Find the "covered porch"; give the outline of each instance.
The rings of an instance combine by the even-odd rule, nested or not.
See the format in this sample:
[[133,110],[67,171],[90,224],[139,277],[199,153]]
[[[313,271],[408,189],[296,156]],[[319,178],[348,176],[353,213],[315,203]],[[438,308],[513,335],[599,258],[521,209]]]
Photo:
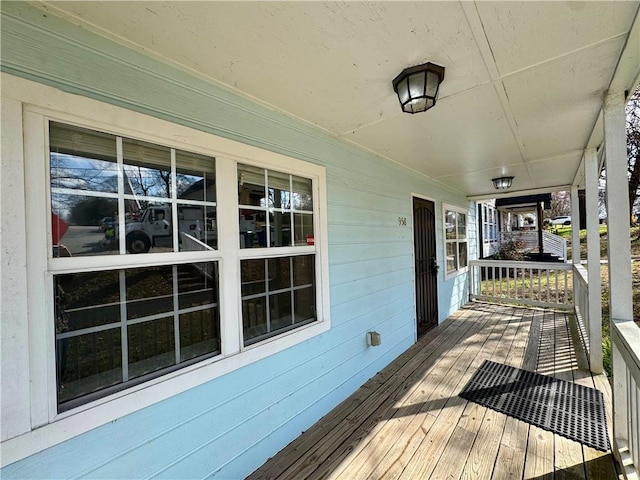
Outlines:
[[386,478],[475,479],[540,479],[544,478],[615,479],[619,473],[611,451],[604,453],[460,398],[458,394],[479,366],[487,359],[581,384],[602,391],[605,399],[609,427],[612,423],[611,389],[605,375],[590,373],[583,351],[576,347],[580,342],[573,313],[556,309],[528,308],[477,302],[472,302],[423,337],[412,347],[250,476],[251,479],[299,478],[372,479]]
[[[2,2],[3,198],[2,476],[9,478],[169,478],[312,478],[616,478],[637,479],[640,472],[640,334],[632,312],[625,135],[625,102],[640,83],[640,2]],[[128,380],[129,324],[143,324],[126,313],[125,269],[176,266],[201,261],[221,264],[215,329],[216,355],[63,412],[58,410],[54,276],[108,272],[118,267],[119,336],[113,342],[124,380]],[[211,253],[178,251],[178,230],[174,227],[171,256],[128,255],[121,237],[119,261],[55,258],[50,246],[52,194],[112,199],[120,212],[131,195],[122,178],[127,143],[168,152],[158,165],[150,154],[134,163],[174,177],[165,197],[141,196],[171,206],[174,220],[178,217],[177,150],[205,156],[217,183],[216,198],[197,201],[215,208],[220,247]],[[575,247],[569,263],[498,266],[480,259],[482,236],[476,227],[479,202],[570,190],[574,225],[579,214],[578,191],[585,190],[586,225],[597,225],[599,172],[606,165],[613,376],[603,377],[599,236],[596,228],[588,229],[586,267]],[[602,390],[607,401],[612,452],[602,453],[459,398],[460,390],[486,358]],[[56,122],[113,139],[117,186],[104,183],[87,190],[55,186],[51,181],[50,126]],[[270,324],[270,293],[294,300],[300,286],[314,290],[315,321],[255,343],[245,342],[243,301],[264,298],[261,323]],[[429,112],[409,116],[394,78],[425,64],[439,79]],[[271,259],[315,255],[313,282],[270,291],[268,272]],[[300,245],[270,245],[270,219],[289,218],[289,240],[299,212],[314,220],[312,235],[301,236]],[[428,272],[435,287],[429,313],[437,327],[420,339],[417,278]],[[174,300],[161,357],[180,363],[180,301]],[[313,211],[275,210],[294,195],[296,177],[314,184]],[[415,198],[429,202],[429,254],[419,259],[416,238],[425,233],[412,218]],[[264,292],[243,291],[241,264],[263,259]],[[248,229],[244,210],[264,212],[267,242],[239,240]],[[244,202],[245,165],[257,169],[264,197]],[[373,330],[382,334],[382,346],[366,342]],[[168,310],[150,315],[149,322],[169,317]],[[495,186],[499,179],[510,179],[508,188]],[[179,292],[177,273],[170,287]]]

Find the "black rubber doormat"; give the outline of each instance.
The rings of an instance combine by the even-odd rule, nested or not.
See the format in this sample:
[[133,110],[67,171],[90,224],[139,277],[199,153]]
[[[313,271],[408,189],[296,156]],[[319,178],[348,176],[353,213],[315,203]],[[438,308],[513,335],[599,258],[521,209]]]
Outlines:
[[601,451],[610,450],[602,392],[598,390],[540,374],[485,360],[460,393],[460,397],[591,447]]

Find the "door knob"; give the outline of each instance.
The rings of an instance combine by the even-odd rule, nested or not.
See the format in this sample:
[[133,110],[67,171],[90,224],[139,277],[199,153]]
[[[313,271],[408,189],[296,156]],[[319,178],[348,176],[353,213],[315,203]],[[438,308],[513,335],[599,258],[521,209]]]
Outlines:
[[431,261],[431,268],[433,273],[436,274],[437,274],[439,270],[439,266],[436,261],[436,258],[432,258]]

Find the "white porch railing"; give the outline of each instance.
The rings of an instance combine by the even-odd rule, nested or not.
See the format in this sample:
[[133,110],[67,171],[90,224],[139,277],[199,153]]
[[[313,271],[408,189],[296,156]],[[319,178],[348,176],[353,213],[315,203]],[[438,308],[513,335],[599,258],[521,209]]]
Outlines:
[[[520,262],[473,260],[470,264],[471,283],[470,296],[471,300],[480,300],[568,309],[575,308],[576,318],[590,366],[600,362],[602,357],[593,350],[600,347],[602,337],[600,319],[590,318],[589,307],[589,283],[586,269],[582,265],[536,262]],[[613,425],[614,447],[616,455],[625,471],[626,480],[640,480],[640,330],[633,321],[621,321],[613,319],[610,323],[612,358]],[[575,289],[575,300],[573,297],[570,279]]]
[[581,333],[581,339],[583,342],[583,347],[590,358],[590,337],[590,333],[591,327],[589,315],[589,298],[588,277],[586,268],[581,265],[574,265],[573,277],[574,287],[574,301],[578,327]]
[[[532,250],[537,252],[539,247],[538,231],[514,231],[510,232],[500,232],[500,241],[501,243],[511,239],[517,240],[523,244],[522,250]],[[554,255],[566,261],[567,261],[567,242],[564,238],[543,230],[543,252]]]
[[489,260],[472,260],[470,264],[471,274],[471,299],[521,304],[542,307],[552,307],[566,309],[573,308],[573,293],[569,283],[572,268],[571,264],[548,262],[532,262]]
[[631,320],[621,321],[613,319],[610,324],[612,351],[613,374],[612,381],[614,420],[613,430],[614,434],[614,446],[617,450],[619,460],[622,465],[628,480],[640,478],[640,333],[640,329]]

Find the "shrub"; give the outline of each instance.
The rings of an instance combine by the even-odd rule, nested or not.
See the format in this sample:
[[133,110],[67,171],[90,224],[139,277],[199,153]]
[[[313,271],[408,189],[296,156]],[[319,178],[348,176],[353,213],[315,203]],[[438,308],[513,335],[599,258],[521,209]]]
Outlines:
[[504,260],[521,261],[525,259],[525,255],[521,250],[524,246],[524,242],[511,236],[505,238],[505,241],[502,242],[499,247],[492,256],[493,259],[500,260]]

